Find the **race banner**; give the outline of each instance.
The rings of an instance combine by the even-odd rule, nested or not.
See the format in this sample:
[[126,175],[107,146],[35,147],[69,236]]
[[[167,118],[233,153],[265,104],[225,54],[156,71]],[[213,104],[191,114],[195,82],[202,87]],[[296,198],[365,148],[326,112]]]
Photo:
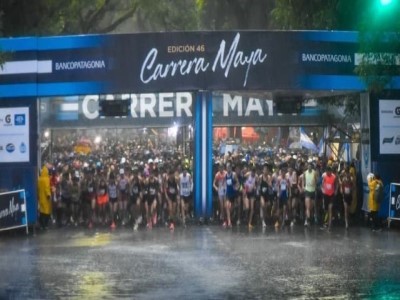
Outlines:
[[8,230],[17,228],[26,227],[27,234],[28,232],[27,211],[26,207],[26,203],[25,190],[19,190],[10,192],[0,193],[0,231]]
[[253,31],[220,31],[218,32],[178,32],[135,34],[71,36],[10,39],[0,39],[0,48],[11,56],[0,71],[0,93],[3,97],[32,96],[45,96],[132,93],[179,92],[206,90],[220,91],[283,90],[362,90],[366,86],[354,72],[360,57],[357,32]]

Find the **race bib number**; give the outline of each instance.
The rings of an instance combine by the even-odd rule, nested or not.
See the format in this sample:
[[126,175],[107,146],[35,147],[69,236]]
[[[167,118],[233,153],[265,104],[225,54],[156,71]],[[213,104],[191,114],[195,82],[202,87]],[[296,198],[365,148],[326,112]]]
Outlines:
[[175,192],[175,188],[169,188],[169,193],[171,194],[175,194],[176,190]]
[[151,195],[155,195],[156,191],[156,189],[154,188],[150,188],[150,193]]
[[227,185],[232,185],[232,179],[230,178],[228,179],[227,180]]
[[93,187],[88,187],[88,192],[91,193],[94,191]]
[[351,192],[351,191],[349,187],[345,187],[344,191],[346,195],[350,194]]

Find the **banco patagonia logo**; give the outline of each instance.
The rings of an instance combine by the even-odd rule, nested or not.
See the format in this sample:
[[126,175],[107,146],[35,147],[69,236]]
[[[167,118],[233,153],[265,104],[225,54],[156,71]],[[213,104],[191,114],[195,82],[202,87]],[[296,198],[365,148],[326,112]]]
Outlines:
[[26,122],[25,119],[25,114],[15,114],[14,118],[14,122],[15,126],[24,126]]
[[15,147],[14,144],[10,143],[6,145],[6,151],[9,153],[11,153],[15,151]]

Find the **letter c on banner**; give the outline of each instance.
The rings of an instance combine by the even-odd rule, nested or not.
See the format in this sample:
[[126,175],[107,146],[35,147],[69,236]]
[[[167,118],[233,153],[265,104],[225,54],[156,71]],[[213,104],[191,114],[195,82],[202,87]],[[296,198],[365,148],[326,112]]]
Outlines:
[[[99,101],[99,96],[97,95],[88,95],[83,99],[82,106],[82,112],[86,118],[91,120],[95,119],[99,117],[99,114],[98,109],[91,111],[89,109],[90,104],[88,104],[92,101],[97,102]],[[92,105],[94,105],[93,103]]]

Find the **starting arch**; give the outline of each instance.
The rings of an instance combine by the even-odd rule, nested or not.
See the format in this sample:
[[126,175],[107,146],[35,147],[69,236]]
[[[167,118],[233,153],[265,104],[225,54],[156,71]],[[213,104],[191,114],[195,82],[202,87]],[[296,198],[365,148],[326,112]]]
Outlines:
[[[388,145],[389,138],[396,135],[385,126],[391,126],[400,132],[400,125],[397,121],[399,100],[400,76],[394,77],[383,95],[369,95],[363,82],[354,72],[354,68],[359,65],[363,53],[359,53],[358,32],[312,31],[231,31],[227,32],[181,32],[111,35],[94,35],[0,39],[0,50],[8,53],[8,59],[0,70],[0,121],[2,141],[7,137],[11,128],[24,125],[7,121],[8,107],[28,107],[30,124],[26,142],[29,159],[24,160],[12,159],[13,152],[7,152],[6,144],[0,146],[0,174],[14,174],[13,176],[1,176],[0,188],[11,189],[22,186],[27,189],[28,217],[30,221],[35,220],[36,171],[38,166],[37,151],[38,115],[47,113],[50,119],[55,115],[46,108],[54,106],[56,97],[76,97],[76,102],[62,103],[72,118],[67,120],[69,125],[90,126],[91,122],[107,122],[99,119],[97,101],[106,95],[121,95],[121,99],[130,101],[129,117],[118,121],[142,126],[141,120],[150,120],[159,126],[165,120],[187,124],[192,123],[185,118],[193,118],[194,136],[195,201],[196,212],[200,217],[211,214],[212,184],[212,142],[213,124],[228,124],[232,119],[243,118],[244,122],[267,122],[278,125],[283,119],[275,119],[273,99],[278,94],[302,99],[328,95],[339,95],[351,92],[362,93],[362,142],[363,170],[367,172],[374,170],[393,177],[396,169],[392,160],[400,154],[395,145]],[[292,122],[322,122],[299,115],[290,118]],[[16,170],[26,170],[26,176],[15,176]],[[256,93],[262,97],[249,96],[245,99],[241,94]],[[392,119],[390,124],[383,123],[386,118]],[[383,178],[388,182],[394,179]],[[46,100],[40,103],[39,98]]]

